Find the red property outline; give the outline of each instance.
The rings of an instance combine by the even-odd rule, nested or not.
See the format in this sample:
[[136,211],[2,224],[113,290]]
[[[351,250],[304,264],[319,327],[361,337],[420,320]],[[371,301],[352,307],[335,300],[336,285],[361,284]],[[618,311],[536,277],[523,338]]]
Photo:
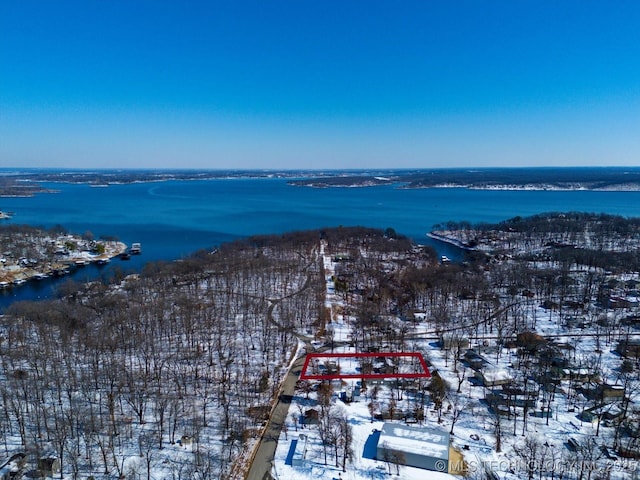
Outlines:
[[[371,379],[394,378],[431,378],[430,372],[422,354],[418,352],[375,352],[371,353],[308,353],[301,371],[300,380],[321,380],[344,379]],[[392,373],[342,374],[310,375],[306,373],[311,359],[353,358],[371,358],[373,357],[377,358],[382,357],[405,357],[416,358],[422,367],[424,373]]]

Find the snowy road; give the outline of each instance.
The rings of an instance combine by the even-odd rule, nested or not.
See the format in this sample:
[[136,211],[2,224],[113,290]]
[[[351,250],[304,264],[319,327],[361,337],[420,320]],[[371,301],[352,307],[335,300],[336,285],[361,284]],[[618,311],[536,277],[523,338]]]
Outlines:
[[263,480],[273,478],[270,473],[273,460],[279,436],[283,425],[287,417],[289,408],[301,368],[304,362],[305,356],[295,360],[282,384],[277,403],[273,410],[268,423],[265,429],[256,453],[247,476],[247,480]]

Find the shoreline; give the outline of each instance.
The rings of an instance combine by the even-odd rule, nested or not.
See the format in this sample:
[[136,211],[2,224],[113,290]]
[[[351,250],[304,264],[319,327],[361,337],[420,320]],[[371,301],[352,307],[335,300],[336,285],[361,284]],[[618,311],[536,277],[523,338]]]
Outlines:
[[474,251],[478,250],[477,248],[468,246],[459,240],[445,235],[433,232],[429,232],[425,234],[429,238],[448,244],[466,251]]
[[[88,170],[66,169],[0,169],[0,176],[5,182],[0,191],[0,196],[31,196],[43,193],[56,193],[47,184],[74,184],[102,188],[118,185],[175,181],[226,180],[233,179],[284,179],[289,186],[316,188],[361,188],[383,186],[392,186],[399,189],[460,189],[493,191],[620,192],[640,192],[640,168],[632,166],[612,167],[561,167],[557,168],[537,167],[509,168],[393,169],[347,169],[305,170],[225,169],[221,170],[167,169],[150,169],[114,170],[106,169]],[[7,170],[8,174],[3,175],[3,170]]]
[[526,184],[522,185],[514,184],[498,184],[494,185],[478,184],[448,184],[416,185],[403,180],[387,181],[367,181],[347,183],[333,183],[317,179],[311,179],[303,181],[291,181],[287,182],[288,186],[321,189],[338,188],[342,189],[353,188],[367,188],[385,186],[394,186],[399,189],[413,190],[428,189],[454,189],[488,191],[507,191],[511,192],[518,191],[528,192],[533,191],[568,192],[640,192],[640,184],[630,183],[613,185],[604,187],[594,187],[589,185],[579,184],[571,186],[567,186],[547,184],[542,183],[538,184]]
[[80,268],[86,265],[93,264],[107,263],[121,254],[127,251],[128,247],[123,242],[115,241],[104,242],[105,248],[104,253],[96,255],[85,252],[82,254],[72,254],[54,260],[48,259],[42,262],[38,265],[30,266],[16,264],[8,266],[4,265],[0,267],[0,289],[23,286],[27,281],[38,280],[54,277],[62,277],[71,273],[72,269]]

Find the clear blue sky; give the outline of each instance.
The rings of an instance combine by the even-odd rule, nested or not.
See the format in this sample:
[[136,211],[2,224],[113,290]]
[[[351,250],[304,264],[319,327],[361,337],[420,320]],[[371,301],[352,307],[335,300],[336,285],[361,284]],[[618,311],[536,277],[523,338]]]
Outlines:
[[488,0],[354,1],[299,0],[291,1],[61,1],[0,0],[0,167],[322,168],[592,165],[640,165],[640,3],[636,1],[492,1]]

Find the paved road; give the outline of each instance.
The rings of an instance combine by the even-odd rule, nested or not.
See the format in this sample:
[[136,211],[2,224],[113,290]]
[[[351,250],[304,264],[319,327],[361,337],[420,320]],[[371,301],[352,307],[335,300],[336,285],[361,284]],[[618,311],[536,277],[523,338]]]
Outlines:
[[270,473],[273,459],[282,427],[285,422],[294,392],[296,382],[299,377],[300,371],[304,363],[305,356],[299,358],[294,362],[285,379],[282,383],[278,401],[273,410],[258,447],[257,451],[246,479],[249,480],[268,480],[273,478]]
[[[258,445],[256,453],[252,461],[245,480],[272,480],[271,469],[280,434],[287,417],[289,408],[295,391],[295,386],[306,357],[304,355],[294,361],[286,377],[281,384],[277,403],[273,409]],[[283,299],[271,299],[267,314],[270,322],[280,328],[285,328],[276,321],[273,316],[274,307]],[[313,337],[309,337],[296,332],[291,332],[306,345],[305,351],[313,351],[311,344]],[[293,292],[284,298],[292,297],[308,289],[311,284],[311,275],[308,275],[305,283],[299,291]],[[314,249],[313,256],[305,270],[318,259],[318,251]]]

